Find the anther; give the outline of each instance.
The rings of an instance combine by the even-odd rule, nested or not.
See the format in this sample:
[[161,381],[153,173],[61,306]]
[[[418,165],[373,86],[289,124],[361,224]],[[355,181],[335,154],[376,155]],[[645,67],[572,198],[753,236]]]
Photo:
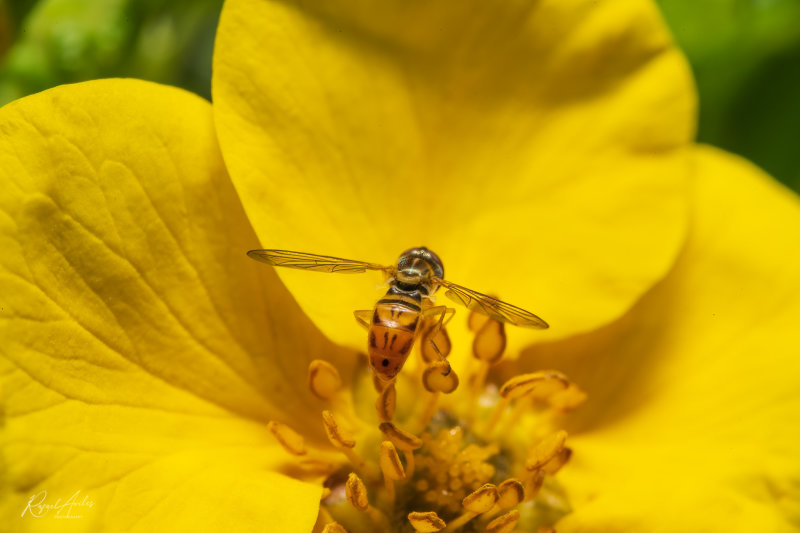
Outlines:
[[552,407],[562,412],[567,412],[572,410],[584,402],[588,395],[576,385],[571,382],[567,388],[552,395],[548,400]]
[[457,376],[446,361],[437,361],[428,365],[423,372],[422,381],[423,385],[427,391],[434,393],[438,392],[442,392],[446,394],[452,393],[458,386],[459,382]]
[[420,438],[413,434],[404,430],[398,428],[390,422],[384,422],[378,427],[381,431],[398,449],[402,450],[406,461],[406,477],[411,478],[414,472],[415,466],[414,456],[413,452],[421,447],[423,442]]
[[484,514],[482,518],[487,520],[492,516],[504,510],[512,508],[525,500],[525,490],[523,484],[519,479],[511,478],[504,481],[497,486],[498,499],[494,506],[491,510]]
[[308,370],[308,386],[312,393],[318,398],[324,400],[331,400],[340,389],[342,385],[342,381],[337,369],[329,363],[323,360],[313,360],[310,364]]
[[396,427],[392,422],[384,422],[379,425],[380,431],[398,448],[404,451],[418,449],[422,446],[423,442],[419,437],[409,432]]
[[516,526],[520,518],[520,513],[516,510],[512,510],[491,521],[485,528],[486,533],[510,533]]
[[427,392],[427,396],[419,423],[419,431],[423,430],[428,425],[436,410],[440,394],[442,393],[449,394],[456,390],[459,384],[458,377],[446,361],[437,361],[428,365],[423,372],[422,381],[423,385]]
[[515,376],[509,379],[499,389],[500,397],[489,420],[485,432],[491,433],[511,400],[518,400],[535,393],[539,397],[567,389],[569,382],[563,374],[551,371],[546,372],[542,371]]
[[[472,347],[473,356],[480,361],[479,367],[472,379],[471,388],[471,400],[473,405],[477,402],[483,390],[490,367],[501,359],[506,347],[505,323],[489,318],[477,330]],[[469,420],[474,421],[475,409],[470,409]]]
[[355,447],[355,441],[340,428],[335,419],[332,412],[328,410],[324,410],[322,413],[325,431],[331,443],[338,448],[349,448],[351,449]]
[[439,328],[435,336],[431,339],[431,334],[437,325],[434,325],[426,329],[421,338],[420,348],[421,354],[426,363],[436,362],[448,357],[452,349],[452,344],[450,340],[449,335],[443,326]]
[[543,466],[542,469],[545,473],[552,475],[556,474],[569,460],[572,454],[572,450],[565,446],[560,452]]
[[382,512],[370,505],[367,490],[363,481],[354,473],[350,473],[345,484],[345,492],[347,500],[354,508],[367,514],[370,518],[377,530],[388,530],[389,524],[388,518]]
[[394,481],[406,479],[406,474],[395,447],[390,441],[382,441],[379,456],[379,465],[384,477],[385,485],[389,502],[393,507],[395,499],[395,494]]
[[468,317],[468,327],[470,331],[475,332],[479,331],[484,324],[490,319],[487,315],[475,311],[471,311]]
[[567,431],[560,430],[544,439],[532,449],[525,463],[526,470],[531,471],[540,469],[560,454],[564,448],[567,436]]
[[299,434],[287,426],[277,422],[271,421],[266,424],[267,428],[286,451],[297,456],[301,456],[306,454],[304,438]]
[[541,470],[528,472],[524,476],[523,482],[525,489],[525,496],[524,500],[528,501],[534,498],[538,493],[542,487],[545,477],[545,473]]
[[[520,398],[530,393],[546,379],[548,379],[548,375],[544,372],[534,372],[515,376],[506,381],[499,389],[499,393],[502,398],[510,400]],[[567,388],[565,383],[563,388]]]
[[498,498],[497,487],[492,484],[486,484],[465,497],[462,501],[462,505],[466,511],[461,515],[447,525],[445,531],[449,532],[454,531],[462,527],[471,520],[477,516],[490,510],[495,504]]
[[408,514],[408,519],[415,531],[419,533],[433,533],[441,530],[446,527],[446,523],[434,512],[412,512]]
[[524,500],[524,488],[521,482],[517,479],[511,478],[500,483],[497,487],[498,499],[496,503],[497,508],[502,509],[507,509],[516,506]]
[[364,472],[370,477],[374,476],[374,472],[368,471],[366,462],[357,455],[353,449],[356,443],[354,439],[349,434],[345,433],[335,420],[332,412],[327,409],[322,412],[324,427],[329,441],[345,455],[355,467]]
[[498,493],[497,488],[494,484],[487,483],[472,493],[468,495],[462,500],[462,504],[465,509],[476,514],[481,514],[491,509],[498,500]]
[[370,506],[366,487],[362,480],[354,473],[350,473],[345,485],[346,496],[349,503],[359,511],[366,512]]
[[504,323],[490,318],[477,332],[472,347],[474,357],[485,363],[492,364],[497,362],[502,356],[506,347],[506,337]]
[[335,522],[332,522],[325,525],[321,533],[348,533],[344,527],[339,524]]
[[389,441],[382,441],[381,446],[379,460],[381,470],[386,478],[393,480],[400,480],[405,479],[406,475],[402,464],[396,450],[395,446]]
[[393,383],[384,388],[379,394],[375,404],[379,419],[383,422],[389,422],[393,419],[396,408],[396,390]]

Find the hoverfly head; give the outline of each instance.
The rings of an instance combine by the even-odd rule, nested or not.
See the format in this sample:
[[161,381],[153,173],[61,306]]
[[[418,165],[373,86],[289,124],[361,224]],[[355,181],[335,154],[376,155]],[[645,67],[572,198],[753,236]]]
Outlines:
[[398,260],[395,277],[399,288],[403,290],[418,290],[429,296],[437,287],[432,278],[443,278],[444,272],[442,262],[435,253],[424,247],[410,249],[402,253]]

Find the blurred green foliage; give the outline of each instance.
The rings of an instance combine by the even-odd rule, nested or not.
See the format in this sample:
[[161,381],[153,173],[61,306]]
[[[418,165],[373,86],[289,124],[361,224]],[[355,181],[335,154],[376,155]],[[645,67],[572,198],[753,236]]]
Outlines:
[[223,0],[174,0],[167,2],[158,0],[0,0],[0,33],[6,36],[7,49],[0,70],[0,105],[17,98],[60,84],[106,77],[137,77],[183,87],[209,99],[213,39]]
[[795,190],[800,191],[800,65],[800,0],[657,0],[678,44],[687,55],[695,75],[700,101],[698,141],[711,144],[746,157]]
[[[5,54],[0,65],[0,104],[59,84],[113,76],[135,77],[180,86],[210,99],[211,59],[214,33],[223,0],[174,0],[169,2],[152,0],[0,0],[0,54]],[[800,139],[800,0],[657,0],[666,20],[693,67],[700,99],[698,140],[743,155],[791,187],[800,192],[800,161],[796,145]]]

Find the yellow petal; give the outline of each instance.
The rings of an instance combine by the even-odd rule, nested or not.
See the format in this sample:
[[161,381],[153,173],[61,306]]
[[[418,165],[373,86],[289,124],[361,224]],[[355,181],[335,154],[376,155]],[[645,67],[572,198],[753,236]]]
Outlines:
[[529,351],[531,366],[556,364],[588,392],[588,401],[569,417],[580,417],[570,432],[573,460],[557,475],[570,494],[574,513],[557,526],[558,532],[795,531],[800,523],[800,388],[800,360],[797,356],[800,337],[797,319],[800,314],[800,200],[746,161],[710,148],[698,148],[695,154],[694,215],[689,241],[674,271],[616,324],[597,333]]
[[[4,499],[2,522],[37,528],[19,520],[23,501],[37,490],[67,499],[75,489],[98,498],[96,517],[106,530],[127,530],[126,515],[133,527],[134,510],[129,515],[112,509],[139,505],[115,495],[130,486],[130,500],[144,501],[138,515],[180,482],[190,502],[191,478],[175,471],[168,461],[171,456],[189,457],[185,450],[209,450],[203,461],[184,465],[198,471],[199,503],[189,503],[183,514],[211,498],[215,478],[221,492],[239,476],[244,487],[261,488],[272,483],[264,468],[287,457],[267,431],[268,419],[287,420],[289,411],[301,421],[318,411],[318,402],[305,387],[308,361],[342,356],[302,314],[270,269],[261,268],[244,256],[248,245],[255,238],[221,163],[208,102],[177,89],[131,80],[111,80],[64,86],[13,103],[0,110],[0,354],[2,355]],[[243,516],[242,530],[257,523],[263,528],[270,505],[256,508],[238,490],[230,493],[231,501],[216,509],[234,524]],[[309,423],[305,437],[325,438],[318,423]],[[169,505],[141,519],[148,521],[169,509]],[[210,449],[219,452],[219,461],[214,466]]]
[[[137,467],[119,478],[120,465],[128,459],[122,454],[105,456],[109,468],[105,479],[98,479],[95,486],[73,476],[63,479],[54,478],[36,488],[32,488],[24,499],[15,499],[3,522],[17,531],[64,531],[65,523],[68,531],[168,531],[183,532],[236,530],[251,532],[264,531],[266,523],[276,531],[297,532],[311,532],[318,510],[321,487],[301,482],[265,469],[252,454],[241,454],[232,450],[226,455],[201,451],[187,451],[157,458],[139,458]],[[53,509],[40,509],[38,504],[54,505],[60,500],[63,505],[71,500],[80,504]],[[94,468],[91,463],[74,460],[70,462]],[[78,471],[69,469],[72,476]]]
[[[478,2],[387,2],[368,7],[354,0],[329,4],[230,0],[223,11],[215,51],[213,88],[216,122],[226,163],[263,247],[290,249],[389,264],[406,248],[424,245],[440,253],[448,279],[497,296],[543,316],[553,327],[546,333],[516,329],[508,334],[511,347],[545,338],[554,339],[591,329],[618,317],[671,267],[685,232],[685,144],[692,134],[694,96],[685,62],[672,44],[653,5],[646,1],[612,2],[565,0],[497,5]],[[369,308],[380,295],[374,276],[330,277],[305,272],[279,272],[302,307],[332,340],[363,346],[349,310]]]

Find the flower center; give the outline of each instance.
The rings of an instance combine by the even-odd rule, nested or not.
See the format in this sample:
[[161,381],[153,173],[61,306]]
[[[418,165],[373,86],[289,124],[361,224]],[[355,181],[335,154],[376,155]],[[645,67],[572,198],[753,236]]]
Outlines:
[[[549,413],[570,410],[584,401],[586,395],[560,372],[544,371],[514,376],[498,387],[489,379],[490,369],[502,359],[506,343],[503,323],[472,313],[468,323],[475,336],[472,349],[473,364],[466,387],[459,387],[459,378],[446,359],[451,347],[445,328],[429,328],[419,337],[421,360],[417,372],[404,370],[395,382],[387,384],[361,376],[353,390],[376,388],[375,411],[358,409],[364,402],[355,401],[357,417],[349,408],[351,401],[336,368],[324,361],[316,360],[309,367],[308,382],[311,392],[330,406],[322,412],[323,426],[336,454],[324,449],[307,450],[304,437],[285,425],[272,421],[267,426],[286,451],[297,457],[302,479],[322,481],[324,488],[317,529],[329,533],[369,531],[422,532],[486,531],[493,533],[508,533],[518,526],[541,533],[552,531],[551,524],[569,511],[569,504],[552,476],[568,461],[572,452],[566,445],[567,434],[545,422]],[[417,407],[397,413],[397,394],[414,395]]]

